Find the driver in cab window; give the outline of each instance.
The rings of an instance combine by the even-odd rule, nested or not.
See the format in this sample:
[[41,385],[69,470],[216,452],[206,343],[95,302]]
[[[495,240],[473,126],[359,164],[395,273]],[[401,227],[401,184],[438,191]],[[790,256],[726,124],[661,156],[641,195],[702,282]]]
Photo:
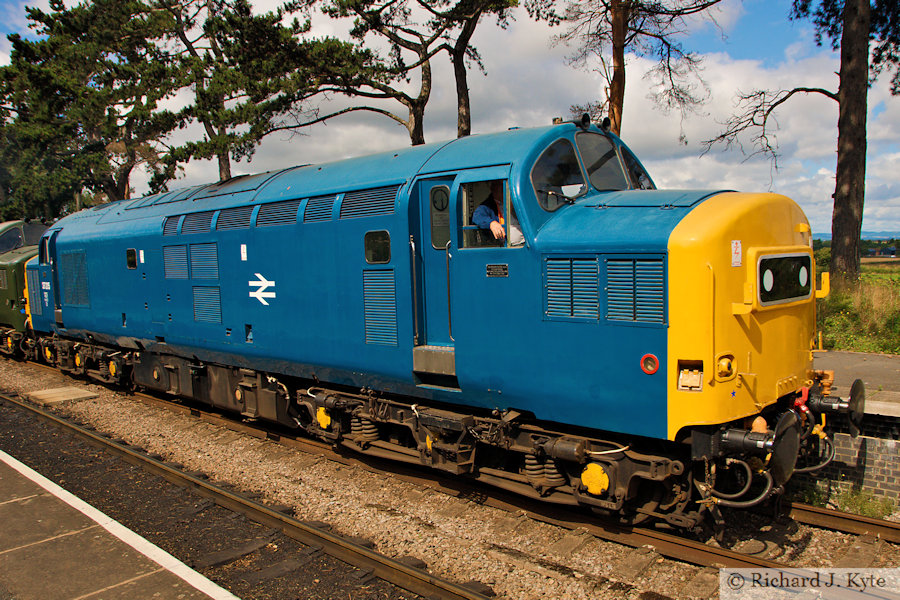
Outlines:
[[[483,202],[477,207],[472,216],[472,222],[481,229],[490,231],[494,238],[499,241],[505,241],[507,236],[506,229],[505,200],[503,191],[504,187],[501,180],[491,181],[491,192]],[[514,213],[510,210],[509,229],[509,246],[518,246],[524,244],[524,238]]]

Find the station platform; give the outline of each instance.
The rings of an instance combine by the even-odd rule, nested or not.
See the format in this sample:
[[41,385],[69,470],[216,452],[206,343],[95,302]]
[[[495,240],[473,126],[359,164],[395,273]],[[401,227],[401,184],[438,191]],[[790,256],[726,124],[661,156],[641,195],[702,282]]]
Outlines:
[[837,351],[814,351],[814,365],[816,369],[835,371],[834,393],[843,397],[849,395],[850,386],[855,379],[862,379],[866,387],[866,413],[900,418],[900,355],[873,354]]
[[0,450],[0,592],[0,600],[131,600],[137,598],[165,600],[238,600],[236,596],[204,577],[177,559]]

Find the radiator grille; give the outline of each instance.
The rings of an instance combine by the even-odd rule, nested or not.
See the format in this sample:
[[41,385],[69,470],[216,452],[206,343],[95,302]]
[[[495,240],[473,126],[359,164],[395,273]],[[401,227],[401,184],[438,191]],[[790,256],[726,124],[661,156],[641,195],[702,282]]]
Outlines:
[[341,219],[393,214],[394,210],[394,205],[400,185],[395,185],[352,192],[345,194],[341,205],[340,214]]
[[213,212],[211,211],[205,211],[207,212],[194,213],[188,214],[184,216],[184,220],[181,231],[182,234],[189,234],[202,233],[210,231]]
[[181,218],[181,216],[174,216],[166,218],[164,225],[163,235],[175,235],[178,229],[178,225]]
[[193,288],[194,320],[198,322],[218,323],[222,323],[220,287],[202,287],[198,286]]
[[4,290],[8,289],[7,272],[4,270],[0,270],[0,289]]
[[297,212],[299,208],[300,200],[285,201],[261,205],[257,218],[256,226],[272,226],[290,224],[296,223]]
[[27,273],[27,279],[29,299],[29,309],[32,315],[42,315],[42,307],[40,281],[38,271],[34,270],[29,270]]
[[217,243],[205,243],[203,244],[192,244],[190,247],[190,274],[192,278],[199,279],[217,279],[219,275],[218,271],[217,250]]
[[331,214],[335,196],[324,196],[322,197],[310,198],[307,203],[304,213],[304,223],[326,221],[331,219]]
[[63,301],[65,305],[86,307],[90,306],[88,287],[86,255],[84,251],[62,252],[60,259],[60,270],[64,294]]
[[397,331],[397,311],[394,274],[393,270],[364,270],[363,275],[363,283],[365,330],[365,343],[394,346],[398,346]]
[[216,226],[216,230],[232,230],[246,228],[250,227],[250,222],[253,209],[253,206],[241,206],[222,210],[219,215]]
[[187,247],[182,244],[177,246],[163,246],[164,269],[165,279],[188,279],[188,270]]
[[553,318],[566,318],[599,320],[599,275],[598,260],[594,258],[547,258],[546,263],[545,279],[546,301],[546,316]]
[[607,316],[608,320],[653,323],[665,323],[664,282],[664,259],[658,259],[607,259]]

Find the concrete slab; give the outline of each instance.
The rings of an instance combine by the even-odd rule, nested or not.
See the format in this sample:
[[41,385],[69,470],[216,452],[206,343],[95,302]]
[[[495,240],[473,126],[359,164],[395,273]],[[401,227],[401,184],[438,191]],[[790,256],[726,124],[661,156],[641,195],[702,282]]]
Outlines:
[[194,588],[173,574],[167,571],[158,571],[112,587],[90,596],[88,600],[131,600],[149,598],[156,600],[207,600],[209,596]]
[[0,504],[0,523],[4,524],[0,531],[0,552],[5,552],[53,538],[94,527],[99,527],[95,522],[75,509],[59,501],[51,495],[45,492],[39,495]]
[[885,541],[870,535],[863,535],[856,538],[852,546],[847,550],[846,554],[834,563],[834,567],[839,568],[852,568],[859,569],[871,567],[879,555]]
[[617,577],[620,577],[625,580],[634,580],[660,558],[660,555],[652,549],[647,547],[641,547],[634,549],[617,563],[613,570]]
[[872,393],[867,390],[866,407],[866,413],[884,416],[896,417],[900,417],[900,392],[876,392]]
[[143,556],[135,550],[112,536],[97,525],[86,530],[49,539],[0,554],[0,579],[18,600],[45,600],[49,598],[77,598],[159,571],[162,567]]
[[92,399],[99,397],[99,394],[87,390],[74,387],[65,387],[24,393],[22,395],[34,402],[46,406],[50,406],[72,401]]
[[711,568],[706,568],[701,570],[690,580],[685,585],[678,593],[678,598],[691,598],[706,599],[715,597],[717,591],[719,591],[719,569]]
[[44,491],[40,486],[20,476],[14,469],[0,461],[0,505],[8,501],[15,500],[40,494]]
[[900,355],[873,354],[837,351],[814,352],[814,365],[816,369],[831,370],[835,372],[835,388],[847,394],[852,383],[856,379],[861,379],[865,382],[867,391],[872,392],[881,391],[900,392]]
[[549,546],[548,551],[552,553],[566,557],[570,556],[576,552],[594,538],[589,534],[581,530],[580,532],[567,534]]

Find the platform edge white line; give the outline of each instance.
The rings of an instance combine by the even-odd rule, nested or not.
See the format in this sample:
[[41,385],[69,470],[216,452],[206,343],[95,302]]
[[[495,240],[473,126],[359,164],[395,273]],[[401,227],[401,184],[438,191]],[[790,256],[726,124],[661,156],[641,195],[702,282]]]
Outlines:
[[239,598],[191,568],[175,557],[137,534],[27,466],[0,449],[0,460],[33,482],[100,525],[114,536],[200,591],[217,600],[241,600]]

